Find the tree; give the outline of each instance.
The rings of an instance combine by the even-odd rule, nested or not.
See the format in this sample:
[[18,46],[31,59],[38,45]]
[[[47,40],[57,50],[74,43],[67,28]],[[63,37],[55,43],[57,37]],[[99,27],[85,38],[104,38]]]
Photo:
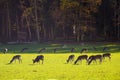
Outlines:
[[112,6],[112,4],[110,0],[102,0],[102,2],[98,10],[97,17],[97,22],[98,26],[97,24],[98,28],[97,29],[98,33],[103,33],[100,35],[105,35],[103,36],[106,40],[110,40],[111,36],[115,35],[114,34],[114,30],[115,30],[113,26],[112,28],[113,24],[113,19],[114,13],[113,9],[114,10]]

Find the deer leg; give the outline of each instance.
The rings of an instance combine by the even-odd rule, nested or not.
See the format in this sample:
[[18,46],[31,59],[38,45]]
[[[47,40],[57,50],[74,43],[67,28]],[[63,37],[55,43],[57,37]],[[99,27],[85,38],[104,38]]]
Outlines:
[[109,61],[111,61],[111,57],[109,55]]
[[71,58],[70,62],[72,63],[73,60]]
[[37,62],[40,64],[40,61]]
[[100,65],[102,62],[102,58],[100,58]]
[[97,64],[97,63],[96,59],[93,60],[94,62],[95,63]]
[[18,59],[19,64],[20,64],[20,60]]
[[22,63],[22,59],[19,59],[19,63]]
[[44,61],[45,60],[42,60],[42,65]]
[[82,64],[82,60],[80,60],[81,65]]
[[74,60],[73,58],[71,61],[71,64]]
[[86,60],[86,65],[88,62],[86,58]]
[[19,63],[22,63],[22,60],[20,56],[19,61]]
[[13,61],[16,63],[16,60]]
[[103,57],[103,61],[105,61],[105,57]]

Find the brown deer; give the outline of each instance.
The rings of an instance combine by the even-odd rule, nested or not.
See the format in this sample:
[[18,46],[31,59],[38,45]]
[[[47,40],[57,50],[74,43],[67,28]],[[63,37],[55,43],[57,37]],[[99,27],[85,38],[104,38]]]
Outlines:
[[23,51],[28,50],[28,48],[24,48],[19,52],[25,52]]
[[87,62],[88,55],[80,55],[82,56],[78,56],[78,57],[74,63],[75,64],[79,61],[81,61],[85,59]]
[[40,53],[46,50],[46,48],[42,48],[42,49],[37,52]]
[[108,57],[110,62],[111,58],[111,54],[109,53],[104,53],[103,56],[103,60],[107,57]]
[[43,55],[39,55],[34,59],[33,60],[33,64],[37,62],[38,63],[40,63],[40,60],[42,60],[42,63],[43,65],[44,57]]
[[103,52],[108,51],[110,49],[108,47],[104,47],[103,50]]
[[88,50],[89,49],[84,48],[80,51],[81,55],[83,52],[87,52]]
[[53,50],[55,54],[58,48],[54,48]]
[[71,48],[71,52],[74,52],[75,50],[75,48]]
[[4,48],[3,53],[6,54],[8,50],[7,48]]
[[92,64],[90,63],[94,61],[95,63],[97,59],[98,61],[99,59],[100,64],[102,61],[102,55],[93,55],[89,57],[88,60],[88,65]]
[[10,62],[9,64],[11,64],[14,60],[16,62],[17,59],[19,62],[20,63],[22,63],[21,55],[17,55],[13,56],[13,57]]
[[70,55],[66,61],[68,63],[74,61],[74,57],[76,57],[74,55]]

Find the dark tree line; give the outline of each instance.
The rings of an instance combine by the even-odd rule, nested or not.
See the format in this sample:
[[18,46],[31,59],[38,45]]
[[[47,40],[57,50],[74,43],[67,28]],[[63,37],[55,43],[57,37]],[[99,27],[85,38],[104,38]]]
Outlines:
[[0,3],[0,40],[1,42],[14,41],[60,41],[73,41],[77,42],[82,41],[109,41],[119,41],[120,39],[120,16],[119,12],[120,12],[119,0],[70,0],[51,0],[53,1],[47,0],[1,0]]

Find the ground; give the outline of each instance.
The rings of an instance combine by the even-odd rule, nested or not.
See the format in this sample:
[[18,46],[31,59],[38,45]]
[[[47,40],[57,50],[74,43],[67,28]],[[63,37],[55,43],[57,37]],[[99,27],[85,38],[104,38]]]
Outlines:
[[[92,46],[94,46],[99,50],[95,51],[92,48],[91,50],[91,44],[86,44],[83,46],[76,44],[63,44],[65,45],[64,48],[60,49],[55,53],[52,52],[53,48],[60,47],[63,45],[59,44],[17,44],[15,45],[1,45],[0,47],[1,49],[5,47],[9,48],[9,52],[5,54],[4,55],[1,51],[0,58],[0,80],[120,80],[120,63],[119,65],[120,57],[119,59],[120,53],[119,48],[120,48],[119,44],[93,44]],[[75,55],[75,59],[80,55],[79,50],[85,47],[89,49],[89,51],[82,54],[86,54],[89,56],[91,55],[102,54],[106,52],[100,51],[104,48],[102,47],[107,47],[105,46],[109,47],[109,51],[105,51],[111,53],[111,61],[108,60],[108,58],[104,59],[106,60],[101,63],[103,64],[95,63],[90,64],[92,65],[87,65],[85,60],[82,61],[84,62],[77,64],[79,65],[75,65],[72,63],[66,64],[66,59],[67,59],[69,55],[73,54]],[[41,55],[41,54],[45,56],[44,64],[33,64],[32,61],[37,55]],[[8,64],[12,57],[17,54],[20,54],[22,57],[22,63],[20,64],[19,65],[18,61],[11,63],[13,64]],[[28,46],[29,50],[22,53],[18,52],[21,51],[19,50],[23,48]],[[48,50],[41,53],[37,53],[38,50],[45,47],[48,49]],[[70,48],[74,47],[75,47],[76,51],[72,53],[70,52],[69,51]]]

